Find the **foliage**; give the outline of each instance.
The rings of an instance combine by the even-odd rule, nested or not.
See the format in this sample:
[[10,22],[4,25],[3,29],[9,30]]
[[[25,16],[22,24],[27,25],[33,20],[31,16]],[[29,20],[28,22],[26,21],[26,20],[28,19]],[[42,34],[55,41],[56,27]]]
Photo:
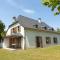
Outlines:
[[44,0],[42,1],[44,5],[50,7],[53,12],[56,8],[56,13],[55,11],[54,15],[59,15],[60,13],[60,0]]
[[57,32],[60,32],[60,29],[58,28],[57,27]]
[[4,23],[0,20],[0,41],[2,39],[5,33],[4,31],[5,27]]

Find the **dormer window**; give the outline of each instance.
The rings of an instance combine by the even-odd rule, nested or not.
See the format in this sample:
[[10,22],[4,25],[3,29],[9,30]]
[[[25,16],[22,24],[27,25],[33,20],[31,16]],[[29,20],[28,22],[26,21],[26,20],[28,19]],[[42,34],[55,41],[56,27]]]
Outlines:
[[54,28],[50,28],[47,30],[54,31]]
[[54,31],[54,28],[52,28],[52,31]]
[[47,27],[44,27],[45,30],[47,30]]
[[42,26],[42,29],[47,30],[47,27],[46,26]]
[[32,26],[35,28],[38,28],[38,25],[37,24]]

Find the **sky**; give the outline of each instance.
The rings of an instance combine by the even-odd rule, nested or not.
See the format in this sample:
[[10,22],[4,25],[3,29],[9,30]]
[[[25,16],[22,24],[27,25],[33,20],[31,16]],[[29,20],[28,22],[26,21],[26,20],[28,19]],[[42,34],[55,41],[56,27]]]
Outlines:
[[39,20],[37,19],[40,18],[41,18],[42,21],[46,23],[50,26],[56,29],[59,28],[60,28],[60,15],[56,16],[54,16],[54,12],[52,12],[50,8],[47,7],[42,4],[41,0],[0,0],[0,20],[2,20],[6,27],[5,29],[7,30],[8,26],[14,21],[12,18],[13,16],[17,16],[16,17],[20,15],[21,15],[35,19]]

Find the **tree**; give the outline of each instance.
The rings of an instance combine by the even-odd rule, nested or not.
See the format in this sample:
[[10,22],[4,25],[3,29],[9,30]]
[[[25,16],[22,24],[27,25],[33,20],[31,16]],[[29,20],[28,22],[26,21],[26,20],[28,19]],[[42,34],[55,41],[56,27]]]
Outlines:
[[5,26],[4,23],[0,20],[0,40],[3,39],[5,33],[4,28],[5,30]]
[[60,32],[60,28],[57,28],[57,32]]
[[53,12],[56,8],[56,13],[55,11],[54,15],[59,15],[60,13],[60,0],[44,0],[42,1],[44,5],[50,7]]

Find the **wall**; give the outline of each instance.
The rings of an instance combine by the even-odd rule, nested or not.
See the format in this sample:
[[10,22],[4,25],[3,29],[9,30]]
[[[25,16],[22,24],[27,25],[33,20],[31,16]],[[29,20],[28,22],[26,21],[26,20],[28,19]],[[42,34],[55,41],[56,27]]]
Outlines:
[[[25,38],[24,35],[25,37],[24,31],[24,27],[22,26],[18,23],[9,28],[6,34],[6,36],[11,36],[11,29],[15,27],[20,26],[20,30],[21,28],[20,32],[15,33],[14,35],[18,35],[23,37],[21,40],[21,46],[23,50],[24,48],[25,43],[24,38]],[[5,41],[7,41],[7,39],[5,39],[4,42],[3,47],[7,47],[7,46],[9,43]],[[7,44],[7,45],[6,45],[6,44]]]
[[[36,46],[36,36],[42,36],[43,47],[47,47],[50,46],[55,45],[53,41],[53,37],[57,37],[58,39],[58,46],[60,43],[60,35],[58,34],[45,32],[39,32],[33,31],[25,30],[26,40],[26,47],[29,48],[35,48]],[[46,44],[46,37],[51,37],[51,44]]]
[[3,44],[3,48],[9,48],[9,38],[5,38]]

